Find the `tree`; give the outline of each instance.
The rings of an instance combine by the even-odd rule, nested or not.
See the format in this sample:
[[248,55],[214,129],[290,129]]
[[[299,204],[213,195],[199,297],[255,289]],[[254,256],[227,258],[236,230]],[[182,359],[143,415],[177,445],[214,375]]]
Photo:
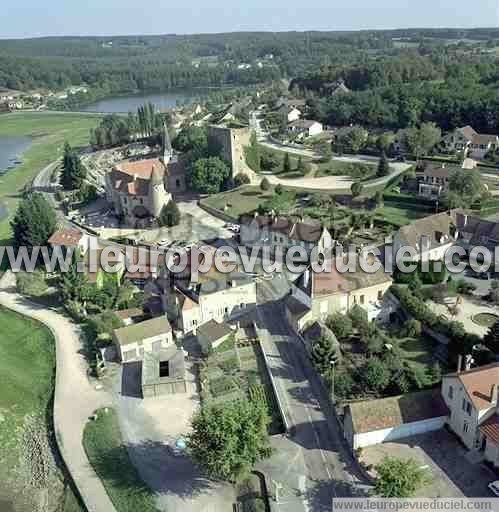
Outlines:
[[15,215],[11,223],[14,236],[14,244],[16,248],[24,247],[31,249],[36,246],[46,246],[49,237],[53,234],[56,229],[56,216],[54,210],[42,194],[38,193],[33,193],[22,199],[18,207]]
[[349,316],[339,313],[335,313],[327,318],[327,325],[333,332],[339,340],[346,340],[352,335],[353,331],[353,324],[351,319]]
[[388,367],[384,361],[377,357],[371,357],[364,367],[362,377],[368,388],[376,392],[382,392],[389,385],[391,378],[391,373]]
[[16,284],[17,290],[20,294],[37,297],[45,294],[48,288],[44,275],[38,271],[33,272],[19,272],[16,276]]
[[306,168],[301,155],[298,158],[297,165],[297,169],[296,167],[297,172],[303,175],[306,174]]
[[458,207],[469,208],[484,195],[485,191],[484,185],[481,181],[480,174],[474,170],[464,169],[457,169],[449,175],[448,191],[444,198],[445,205],[450,208]]
[[376,146],[382,155],[383,152],[386,153],[389,151],[394,139],[394,137],[393,133],[389,132],[385,132],[380,135],[376,140]]
[[383,150],[381,157],[378,164],[377,172],[377,176],[380,177],[388,176],[390,173],[390,167],[388,159],[386,154]]
[[416,319],[409,319],[405,324],[405,331],[407,336],[410,337],[416,338],[420,336],[422,330],[422,326],[420,321]]
[[79,264],[81,257],[76,250],[72,256],[72,260],[67,272],[62,273],[60,279],[60,289],[63,302],[73,301],[82,302],[87,297],[88,291],[88,280],[85,273],[79,271]]
[[283,159],[283,173],[289,173],[291,170],[291,166],[289,153],[286,152]]
[[329,163],[332,159],[332,150],[331,143],[327,141],[320,145],[320,152],[322,156],[322,161],[326,163]]
[[328,336],[322,335],[313,343],[310,356],[313,363],[318,372],[323,375],[327,373],[331,366],[331,361],[335,360],[336,354],[332,339]]
[[415,492],[427,482],[427,474],[414,459],[403,460],[393,457],[385,457],[382,462],[375,466],[377,477],[375,482],[374,493],[384,498],[405,498],[413,496]]
[[277,167],[279,167],[280,162],[277,156],[273,152],[269,151],[262,151],[260,158],[260,164],[261,170],[269,172],[274,172]]
[[194,126],[189,126],[182,129],[174,139],[172,144],[177,151],[186,152],[193,151],[200,156],[204,156],[208,145],[207,132],[205,128]]
[[229,169],[223,160],[218,157],[200,158],[193,164],[190,175],[190,180],[194,189],[200,193],[213,194],[220,192],[229,175]]
[[275,187],[274,191],[276,195],[282,195],[284,193],[284,189],[282,185],[280,184],[279,184]]
[[66,142],[64,147],[63,166],[61,177],[61,184],[65,190],[72,190],[79,189],[83,184],[86,175],[86,171],[76,151],[72,148],[68,142]]
[[267,431],[269,420],[265,403],[260,400],[239,400],[219,405],[215,405],[203,407],[194,415],[192,422],[192,430],[187,439],[187,451],[193,459],[206,473],[211,478],[220,479],[228,481],[239,481],[248,475],[256,463],[270,456],[272,452]]
[[420,128],[412,127],[408,128],[405,132],[405,142],[409,150],[416,158],[420,158],[431,151],[441,139],[441,130],[432,121],[427,123],[423,123]]
[[256,134],[254,130],[253,130],[250,137],[250,145],[244,148],[246,162],[249,167],[256,172],[259,172],[261,168],[261,160],[259,147]]
[[484,344],[495,354],[499,354],[499,319],[490,327],[488,333],[484,337]]
[[234,178],[234,185],[235,187],[239,187],[243,185],[249,184],[251,181],[248,175],[244,173],[238,173]]
[[260,185],[260,189],[265,192],[266,190],[267,192],[270,188],[270,184],[269,180],[265,177],[261,180]]
[[362,148],[366,142],[368,137],[368,132],[363,128],[359,126],[355,126],[350,129],[344,134],[339,137],[336,144],[342,149],[348,151],[352,153],[358,153]]
[[353,198],[360,196],[363,190],[363,184],[360,182],[354,182],[351,186],[351,193]]
[[172,227],[178,225],[180,221],[181,215],[180,211],[175,201],[172,198],[167,204],[162,207],[158,220],[158,224],[163,227]]

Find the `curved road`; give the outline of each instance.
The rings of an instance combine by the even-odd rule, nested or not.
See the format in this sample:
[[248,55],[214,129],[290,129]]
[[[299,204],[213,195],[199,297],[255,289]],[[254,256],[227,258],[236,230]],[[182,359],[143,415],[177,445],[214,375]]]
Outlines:
[[89,512],[116,512],[100,480],[90,465],[82,444],[83,430],[90,416],[99,408],[112,406],[112,398],[105,391],[96,391],[87,378],[87,366],[83,355],[79,329],[73,322],[55,311],[29,301],[15,291],[15,276],[11,271],[7,271],[0,281],[0,304],[9,309],[39,321],[49,328],[54,336],[56,344],[56,377],[54,403],[54,424],[59,450],[78,490]]

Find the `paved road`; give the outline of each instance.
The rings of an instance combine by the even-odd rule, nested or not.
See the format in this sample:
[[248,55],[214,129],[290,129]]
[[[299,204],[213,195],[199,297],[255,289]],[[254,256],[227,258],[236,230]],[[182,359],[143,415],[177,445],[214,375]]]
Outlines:
[[96,391],[87,378],[87,365],[83,356],[79,330],[77,326],[61,314],[31,302],[15,292],[15,276],[9,271],[4,274],[0,282],[0,305],[42,322],[51,330],[55,338],[57,360],[54,405],[54,422],[59,448],[68,469],[78,489],[89,512],[114,512],[115,510],[100,480],[91,467],[82,445],[83,430],[86,423],[95,410],[112,405],[112,398],[105,391]]
[[279,449],[288,454],[290,475],[286,475],[286,468],[272,467],[272,461],[262,465],[263,469],[286,488],[301,489],[301,494],[290,492],[280,505],[280,510],[287,511],[330,510],[332,497],[364,494],[366,488],[358,469],[345,444],[335,416],[328,403],[327,396],[310,364],[304,347],[287,322],[281,301],[267,302],[272,297],[276,297],[275,284],[261,283],[259,289],[258,322],[259,335],[273,375],[289,428],[289,436],[280,440]]

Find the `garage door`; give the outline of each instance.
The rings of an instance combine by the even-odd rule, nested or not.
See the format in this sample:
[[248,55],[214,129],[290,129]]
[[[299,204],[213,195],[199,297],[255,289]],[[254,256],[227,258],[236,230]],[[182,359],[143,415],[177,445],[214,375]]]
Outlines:
[[426,420],[411,423],[403,424],[399,426],[387,429],[378,430],[364,433],[356,434],[354,440],[354,448],[364,447],[391,441],[406,437],[437,430],[443,427],[443,426],[447,417],[443,416],[441,417],[433,418]]

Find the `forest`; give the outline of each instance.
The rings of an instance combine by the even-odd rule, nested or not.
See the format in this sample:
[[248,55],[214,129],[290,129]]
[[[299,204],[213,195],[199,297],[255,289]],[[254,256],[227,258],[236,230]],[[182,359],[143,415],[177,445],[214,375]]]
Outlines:
[[[101,95],[142,90],[163,90],[176,87],[213,86],[224,84],[240,85],[270,81],[283,77],[305,76],[324,64],[340,68],[352,65],[366,65],[384,55],[391,56],[401,54],[400,39],[404,39],[405,43],[418,45],[426,51],[446,46],[448,40],[466,38],[478,41],[499,40],[499,29],[481,29],[459,30],[450,29],[432,30],[415,30],[340,32],[255,32],[191,35],[95,37],[58,37],[16,40],[0,40],[0,87],[21,90],[44,88],[59,90],[69,86],[84,83],[99,90]],[[238,69],[240,63],[253,63],[259,59],[265,61],[262,67],[254,66],[250,69]],[[363,75],[350,76],[351,81],[363,82]]]

